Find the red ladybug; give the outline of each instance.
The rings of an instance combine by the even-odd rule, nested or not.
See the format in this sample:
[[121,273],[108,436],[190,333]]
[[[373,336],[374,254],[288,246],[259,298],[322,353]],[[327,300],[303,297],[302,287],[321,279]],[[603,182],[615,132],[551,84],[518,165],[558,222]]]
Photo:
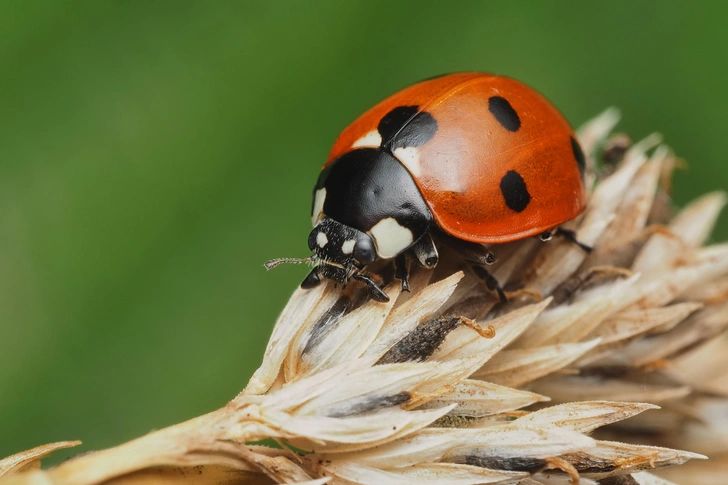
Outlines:
[[[301,285],[305,288],[316,286],[323,277],[343,284],[355,279],[366,284],[373,299],[388,301],[373,275],[364,271],[364,267],[379,259],[395,259],[396,275],[407,290],[406,257],[429,269],[437,266],[438,252],[434,239],[457,249],[465,258],[479,264],[490,264],[496,259],[482,244],[504,243],[538,235],[547,240],[554,229],[582,213],[586,203],[584,181],[585,157],[569,124],[554,106],[534,90],[511,78],[483,73],[457,73],[419,82],[393,95],[368,110],[343,131],[335,142],[314,189],[312,215],[313,230],[307,242],[314,255],[303,260],[281,259],[266,263],[269,268],[283,261],[316,261],[316,265]],[[505,298],[496,281],[480,266],[488,285]]]

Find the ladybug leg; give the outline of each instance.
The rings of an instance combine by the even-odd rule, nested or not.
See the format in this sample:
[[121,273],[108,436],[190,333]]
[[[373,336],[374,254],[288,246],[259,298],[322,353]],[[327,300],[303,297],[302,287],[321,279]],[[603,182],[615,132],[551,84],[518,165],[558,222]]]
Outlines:
[[410,289],[408,280],[409,274],[407,266],[407,259],[405,253],[401,253],[395,258],[394,262],[395,274],[395,278],[401,280],[401,285],[402,291],[410,292]]
[[441,234],[440,237],[443,243],[451,247],[465,259],[469,261],[483,265],[491,265],[497,261],[495,254],[494,254],[482,245],[477,243],[461,240],[446,234]]
[[320,284],[321,280],[319,272],[319,267],[314,267],[311,271],[306,277],[301,284],[301,288],[305,289],[309,289],[315,287]]
[[428,232],[416,242],[410,249],[408,253],[412,254],[419,265],[425,268],[430,269],[434,268],[437,264],[439,260],[439,255],[436,246],[431,236]]
[[496,262],[496,256],[484,246],[480,244],[461,240],[443,233],[442,241],[454,249],[465,259],[476,264],[472,266],[474,273],[483,280],[489,290],[494,291],[498,294],[499,300],[503,303],[507,302],[507,298],[504,291],[497,279],[484,268],[485,265],[490,265]]
[[388,302],[389,298],[385,292],[380,288],[374,280],[372,276],[366,273],[362,272],[358,272],[353,275],[353,279],[365,283],[369,291],[370,297],[376,301],[381,302]]
[[477,265],[473,265],[472,268],[476,275],[482,279],[486,285],[489,290],[494,291],[498,294],[499,299],[501,303],[507,303],[507,298],[504,291],[499,283],[495,277],[491,274],[482,266]]
[[560,228],[555,229],[555,235],[561,237],[566,240],[578,246],[587,253],[591,253],[593,249],[592,247],[583,243],[579,241],[576,237],[575,231],[571,230],[564,229],[559,227]]
[[396,257],[394,262],[395,270],[395,278],[402,280],[402,291],[410,291],[408,279],[409,273],[407,266],[407,261],[408,257],[415,260],[420,266],[430,270],[435,267],[440,259],[434,241],[428,232],[416,242],[410,249]]
[[538,235],[540,236],[538,238],[542,241],[546,242],[551,240],[553,236],[553,234],[555,230],[548,230]]

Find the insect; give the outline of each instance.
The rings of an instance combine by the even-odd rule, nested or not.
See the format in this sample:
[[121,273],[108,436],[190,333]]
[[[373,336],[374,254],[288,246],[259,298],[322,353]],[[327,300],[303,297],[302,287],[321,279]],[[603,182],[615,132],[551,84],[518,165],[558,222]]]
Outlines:
[[[319,176],[313,192],[312,217],[313,228],[307,241],[313,255],[307,258],[281,258],[265,263],[269,269],[283,262],[312,262],[316,264],[302,283],[303,288],[315,287],[324,278],[345,284],[353,280],[364,283],[375,301],[389,301],[376,276],[364,269],[378,259],[394,259],[396,276],[407,291],[407,258],[428,269],[438,265],[438,244],[448,244],[474,265],[477,274],[505,301],[505,293],[483,266],[495,262],[495,256],[484,246],[539,236],[546,241],[564,223],[577,217],[586,207],[586,193],[584,185],[585,156],[568,122],[552,104],[530,87],[507,77],[482,73],[457,73],[426,80],[399,91],[365,112],[339,135]],[[565,230],[562,234],[588,250]]]

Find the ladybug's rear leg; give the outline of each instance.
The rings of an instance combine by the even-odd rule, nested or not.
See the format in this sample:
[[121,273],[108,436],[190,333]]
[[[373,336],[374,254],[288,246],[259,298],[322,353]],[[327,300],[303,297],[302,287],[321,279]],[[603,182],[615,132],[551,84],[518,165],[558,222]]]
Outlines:
[[581,242],[577,239],[575,231],[561,228],[559,227],[542,233],[538,237],[543,241],[549,241],[554,235],[579,246],[583,250],[587,253],[591,253],[593,249],[592,247]]

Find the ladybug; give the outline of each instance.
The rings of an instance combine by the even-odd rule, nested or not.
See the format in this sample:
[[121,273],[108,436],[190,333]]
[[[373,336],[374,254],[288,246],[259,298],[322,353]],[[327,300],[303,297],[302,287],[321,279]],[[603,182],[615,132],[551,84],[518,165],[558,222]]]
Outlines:
[[[373,300],[389,301],[376,276],[364,268],[379,259],[394,259],[396,277],[402,281],[402,288],[408,290],[406,258],[428,269],[438,264],[437,243],[451,246],[473,264],[477,274],[505,301],[505,294],[492,276],[482,266],[495,262],[495,256],[482,245],[511,242],[536,235],[546,240],[564,223],[584,212],[587,198],[584,182],[585,156],[569,124],[557,109],[536,91],[518,81],[499,75],[472,72],[451,74],[422,81],[396,93],[365,112],[339,135],[319,176],[313,192],[312,217],[313,229],[307,241],[313,256],[304,259],[282,258],[265,263],[269,269],[282,262],[312,262],[316,264],[301,285],[304,289],[318,285],[323,277],[344,284],[354,280],[365,283]],[[562,234],[584,248],[569,231]]]

